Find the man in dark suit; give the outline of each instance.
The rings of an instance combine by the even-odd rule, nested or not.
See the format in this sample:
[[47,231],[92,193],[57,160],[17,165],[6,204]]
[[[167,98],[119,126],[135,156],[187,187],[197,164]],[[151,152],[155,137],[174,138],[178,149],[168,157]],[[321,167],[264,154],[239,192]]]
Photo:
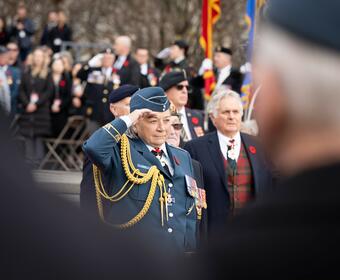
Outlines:
[[243,80],[243,76],[239,70],[232,67],[232,57],[233,53],[231,49],[223,46],[220,46],[215,49],[213,60],[207,59],[204,60],[198,72],[198,76],[192,79],[192,83],[194,86],[203,88],[204,84],[203,75],[205,71],[213,69],[215,77],[216,82],[215,89],[225,86],[230,89],[239,93],[240,95]]
[[127,36],[120,36],[116,38],[116,39],[113,47],[116,55],[116,59],[113,65],[113,72],[116,74],[115,79],[119,80],[119,85],[129,84],[133,85],[140,86],[140,69],[139,65],[135,59],[131,55],[131,39]]
[[138,63],[139,63],[140,67],[140,79],[141,79],[140,83],[140,87],[142,88],[147,87],[154,86],[158,85],[159,76],[160,74],[159,70],[152,67],[149,62],[149,53],[148,49],[142,47],[138,47],[135,53],[135,58]]
[[340,21],[338,14],[340,7],[340,1],[328,1],[326,6],[321,1],[299,0],[273,0],[268,2],[266,13],[266,22],[261,26],[257,48],[254,54],[255,86],[262,83],[257,105],[257,116],[261,137],[267,152],[286,179],[273,193],[259,200],[225,228],[219,237],[209,250],[202,263],[202,270],[209,272],[200,278],[205,280],[207,275],[212,278],[216,275],[226,279],[340,279],[339,265],[340,251],[340,191],[339,187],[340,173],[340,119],[339,112],[340,96],[336,92],[339,84],[340,58],[340,39],[336,34]]
[[184,125],[183,130],[181,137],[184,142],[191,140],[204,135],[203,124],[203,115],[201,111],[190,109],[185,107],[188,101],[189,82],[185,71],[181,70],[179,71],[173,71],[166,74],[162,77],[160,81],[160,85],[165,91],[167,96],[171,102],[176,108],[177,112],[181,114],[181,121]]
[[209,233],[215,233],[225,224],[228,219],[256,197],[261,195],[271,188],[272,180],[271,172],[266,164],[264,157],[257,142],[250,136],[245,134],[240,133],[241,118],[243,113],[242,106],[242,101],[237,93],[229,90],[227,90],[214,96],[211,101],[213,105],[214,111],[211,118],[218,131],[207,134],[202,137],[186,143],[184,148],[188,150],[193,159],[198,160],[203,167],[204,179],[207,194],[208,214],[208,225]]

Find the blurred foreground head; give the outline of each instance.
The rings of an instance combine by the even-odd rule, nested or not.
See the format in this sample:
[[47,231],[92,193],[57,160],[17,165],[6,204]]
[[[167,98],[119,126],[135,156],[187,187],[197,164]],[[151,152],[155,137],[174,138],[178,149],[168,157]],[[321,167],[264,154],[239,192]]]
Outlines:
[[340,8],[340,2],[335,0],[327,1],[326,5],[320,1],[312,0],[269,0],[267,6],[264,23],[258,30],[254,60],[254,78],[257,86],[262,85],[257,105],[257,117],[262,138],[268,151],[279,166],[284,172],[291,173],[316,165],[321,165],[340,160],[340,150],[337,144],[340,139],[340,99],[339,84],[340,62],[340,40],[336,30],[340,23],[340,18],[336,15]]

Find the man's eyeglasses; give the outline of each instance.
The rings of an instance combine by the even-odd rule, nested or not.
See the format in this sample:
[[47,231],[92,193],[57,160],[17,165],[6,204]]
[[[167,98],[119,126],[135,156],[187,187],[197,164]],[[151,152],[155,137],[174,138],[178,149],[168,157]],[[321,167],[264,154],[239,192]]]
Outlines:
[[176,85],[176,89],[179,90],[183,90],[183,88],[186,88],[188,92],[190,89],[190,87],[186,85],[184,85],[178,84],[180,85]]
[[173,128],[176,130],[181,130],[183,128],[183,124],[181,123],[174,123],[176,124],[172,124]]
[[16,48],[15,48],[10,48],[6,49],[9,51],[16,52],[20,50]]

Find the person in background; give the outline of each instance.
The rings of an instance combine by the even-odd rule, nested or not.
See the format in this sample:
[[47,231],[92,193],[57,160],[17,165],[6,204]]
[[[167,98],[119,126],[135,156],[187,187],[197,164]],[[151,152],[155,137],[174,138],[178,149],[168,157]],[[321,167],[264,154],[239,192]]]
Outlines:
[[68,117],[69,109],[71,102],[71,91],[72,85],[71,81],[68,76],[65,72],[64,64],[61,58],[57,58],[52,62],[51,69],[52,76],[54,87],[54,91],[51,108],[51,116],[52,136],[57,137],[66,124]]
[[58,11],[57,16],[57,25],[53,27],[52,28],[49,33],[47,39],[47,45],[52,49],[53,53],[57,53],[61,51],[61,49],[63,42],[68,41],[72,41],[72,31],[68,24],[67,23],[67,19],[66,15],[64,11]]
[[212,109],[211,118],[217,130],[206,135],[186,143],[184,147],[190,154],[192,158],[198,160],[201,164],[203,168],[205,187],[207,192],[208,214],[208,223],[209,235],[214,236],[220,229],[224,227],[228,220],[240,212],[243,207],[272,190],[273,184],[273,178],[271,169],[257,140],[251,136],[240,132],[243,110],[242,101],[239,94],[230,90],[227,90],[212,97],[210,105]]
[[183,142],[186,142],[190,140],[204,135],[203,124],[203,115],[200,111],[191,109],[184,107],[187,105],[188,101],[189,84],[187,76],[185,70],[180,70],[178,71],[173,71],[166,74],[162,77],[160,81],[160,85],[165,91],[167,96],[172,103],[176,108],[177,112],[181,114],[181,119],[184,126],[181,137]]
[[49,11],[47,19],[47,22],[44,28],[40,42],[41,45],[47,45],[48,43],[48,39],[50,35],[51,30],[58,24],[58,15],[56,11]]
[[10,114],[11,110],[11,97],[10,86],[12,81],[10,79],[9,81],[7,70],[8,70],[7,66],[8,60],[8,51],[5,47],[1,46],[0,47],[0,104],[1,110],[2,110],[8,115]]
[[226,86],[230,89],[240,94],[243,80],[243,76],[239,70],[232,67],[232,57],[233,53],[231,49],[223,46],[218,46],[215,50],[213,58],[213,61],[209,59],[205,59],[202,63],[197,76],[192,80],[193,85],[204,88],[204,84],[203,75],[205,71],[213,69],[216,81],[215,90],[217,90],[222,86]]
[[10,41],[6,46],[6,47],[8,50],[8,62],[10,66],[14,67],[20,71],[22,70],[22,66],[23,66],[19,56],[19,47],[17,43],[13,41]]
[[72,104],[70,108],[70,115],[84,115],[84,103],[82,99],[83,99],[84,89],[85,87],[82,82],[80,78],[77,77],[78,73],[83,66],[79,63],[76,63],[73,67],[71,72],[72,76]]
[[9,42],[10,38],[10,34],[6,24],[6,20],[5,17],[0,17],[0,45],[4,46]]
[[141,88],[158,85],[159,74],[160,74],[158,70],[150,66],[149,59],[149,53],[148,49],[140,47],[136,50],[135,54],[135,58],[138,63],[139,63],[140,67],[140,76],[141,80],[140,84]]
[[114,78],[116,86],[124,85],[125,84],[129,84],[133,85],[140,86],[140,66],[132,56],[131,53],[131,39],[127,36],[120,36],[116,38],[113,48],[116,56],[115,61],[113,65],[113,69],[115,76]]
[[112,119],[112,115],[109,109],[109,94],[113,89],[117,87],[116,74],[112,67],[115,57],[112,49],[108,48],[101,52],[98,62],[100,63],[94,65],[94,59],[99,57],[97,55],[92,59],[78,71],[77,76],[82,82],[87,82],[81,100],[85,108],[85,115],[89,118],[88,125],[88,129],[90,133],[94,131]]
[[27,56],[31,50],[33,45],[33,41],[32,41],[34,33],[35,33],[35,29],[33,21],[29,18],[27,16],[27,10],[25,6],[21,3],[20,3],[15,17],[11,28],[11,38],[18,42],[19,47],[20,51],[20,55],[21,61],[25,61]]
[[50,115],[50,106],[53,95],[53,81],[46,63],[47,59],[46,53],[40,48],[36,48],[32,54],[32,65],[23,73],[19,93],[19,102],[22,107],[22,112],[18,121],[20,134],[24,137],[25,153],[26,161],[34,167],[37,167],[44,155],[44,145],[42,139],[45,136],[49,136],[51,132]]

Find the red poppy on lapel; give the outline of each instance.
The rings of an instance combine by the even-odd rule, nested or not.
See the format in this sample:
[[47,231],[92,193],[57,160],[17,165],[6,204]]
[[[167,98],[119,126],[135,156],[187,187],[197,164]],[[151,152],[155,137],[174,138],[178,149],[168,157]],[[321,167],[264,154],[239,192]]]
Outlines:
[[179,159],[175,156],[173,158],[175,163],[177,164],[175,165],[180,165],[180,163]]
[[114,67],[112,67],[112,72],[113,74],[117,73],[117,69]]
[[65,87],[66,83],[66,81],[65,80],[61,80],[59,83],[60,88],[61,87]]
[[127,60],[125,60],[125,62],[123,64],[124,67],[127,67],[129,65],[129,61]]
[[191,120],[194,125],[198,125],[199,123],[199,119],[196,117],[192,117],[192,119]]
[[257,151],[255,147],[253,146],[249,146],[249,149],[250,153],[255,154],[256,154]]

